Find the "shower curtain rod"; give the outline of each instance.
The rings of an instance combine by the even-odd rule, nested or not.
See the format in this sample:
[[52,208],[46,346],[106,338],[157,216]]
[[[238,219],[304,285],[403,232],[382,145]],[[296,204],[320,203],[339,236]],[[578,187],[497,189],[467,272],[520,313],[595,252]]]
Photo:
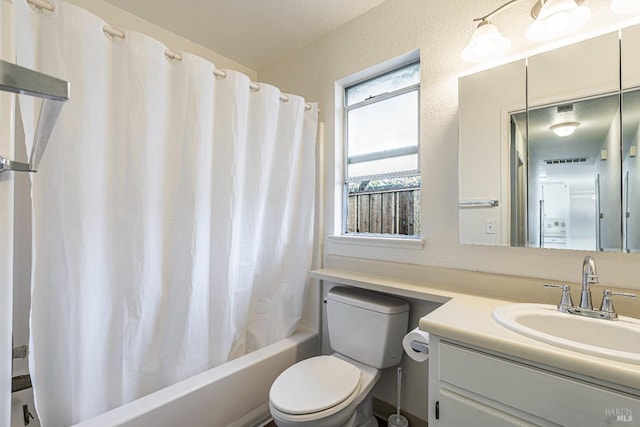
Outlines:
[[[53,4],[43,0],[26,0],[28,4],[30,4],[36,8],[50,12],[54,12],[55,9]],[[125,33],[119,30],[113,28],[105,24],[102,29],[105,34],[111,37],[115,37],[125,39]],[[179,53],[166,49],[164,53],[167,59],[181,61],[182,57]],[[226,77],[226,72],[214,68],[213,73],[216,77]],[[260,84],[252,82],[248,85],[252,91],[260,91]],[[289,97],[283,94],[279,98],[281,102],[289,102]],[[310,103],[305,103],[305,110],[309,111],[313,108]]]

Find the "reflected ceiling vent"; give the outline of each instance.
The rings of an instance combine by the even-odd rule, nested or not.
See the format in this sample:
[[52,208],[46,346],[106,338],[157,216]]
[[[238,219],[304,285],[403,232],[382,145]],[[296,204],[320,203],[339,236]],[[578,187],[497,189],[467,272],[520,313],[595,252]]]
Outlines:
[[554,159],[550,159],[544,160],[545,164],[550,165],[558,165],[573,164],[586,163],[588,159],[587,157],[581,157],[577,158],[570,158]]
[[564,104],[566,105],[561,105],[557,107],[557,112],[560,113],[564,113],[573,111],[573,104]]

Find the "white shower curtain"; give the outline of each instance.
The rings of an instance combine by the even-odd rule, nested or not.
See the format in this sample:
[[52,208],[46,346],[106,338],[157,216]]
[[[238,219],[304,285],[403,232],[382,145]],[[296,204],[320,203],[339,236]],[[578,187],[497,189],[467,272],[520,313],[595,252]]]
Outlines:
[[[66,104],[37,173],[32,175],[33,227],[33,250],[30,366],[38,412],[45,426],[66,426],[83,420],[292,334],[300,317],[312,252],[315,187],[315,140],[317,108],[306,111],[303,98],[292,96],[284,103],[277,88],[261,83],[259,91],[251,90],[248,76],[228,70],[225,77],[214,77],[212,63],[184,52],[182,61],[168,61],[161,42],[128,30],[125,39],[105,37],[102,20],[81,8],[54,0],[54,14],[35,12],[22,0],[16,0],[18,63],[71,82],[71,100]],[[35,104],[28,98],[20,99],[26,141],[32,141]]]

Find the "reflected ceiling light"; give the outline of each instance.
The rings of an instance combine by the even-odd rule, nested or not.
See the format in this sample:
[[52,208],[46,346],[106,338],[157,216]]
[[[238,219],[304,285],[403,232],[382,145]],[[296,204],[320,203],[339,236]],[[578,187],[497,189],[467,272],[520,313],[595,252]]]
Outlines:
[[636,12],[640,11],[640,1],[636,0],[612,0],[610,7],[614,12],[619,13],[625,13]]
[[564,137],[568,136],[574,133],[576,129],[580,124],[579,122],[564,122],[562,123],[558,123],[550,126],[549,129],[553,131],[557,136]]
[[[578,28],[590,17],[590,11],[587,7],[583,6],[584,0],[536,0],[531,10],[531,15],[535,20],[526,33],[528,39],[536,41],[550,40],[568,33]],[[472,20],[479,23],[473,34],[469,43],[462,53],[461,58],[466,61],[477,62],[493,58],[507,51],[511,44],[510,40],[502,35],[497,28],[490,20],[494,16],[506,8],[522,0],[512,0],[505,3],[488,14]],[[621,0],[627,2],[640,3],[640,0]]]
[[475,30],[469,43],[466,48],[462,51],[461,58],[466,61],[471,62],[477,62],[496,57],[507,51],[511,44],[510,40],[500,34],[498,30],[490,21],[483,19]]
[[574,31],[587,21],[591,14],[590,10],[585,6],[581,5],[584,1],[576,0],[546,0],[542,5],[538,14],[534,15],[537,4],[532,11],[535,20],[528,29],[525,36],[530,40],[537,41],[543,41],[553,39]]

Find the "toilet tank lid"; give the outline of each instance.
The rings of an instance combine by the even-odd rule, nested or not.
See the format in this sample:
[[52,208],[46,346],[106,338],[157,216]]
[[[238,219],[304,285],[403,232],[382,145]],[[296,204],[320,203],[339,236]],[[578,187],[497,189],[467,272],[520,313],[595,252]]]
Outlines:
[[409,311],[409,304],[405,301],[398,298],[383,294],[358,288],[337,286],[330,289],[327,294],[327,299],[337,302],[384,314],[392,314],[403,313]]

